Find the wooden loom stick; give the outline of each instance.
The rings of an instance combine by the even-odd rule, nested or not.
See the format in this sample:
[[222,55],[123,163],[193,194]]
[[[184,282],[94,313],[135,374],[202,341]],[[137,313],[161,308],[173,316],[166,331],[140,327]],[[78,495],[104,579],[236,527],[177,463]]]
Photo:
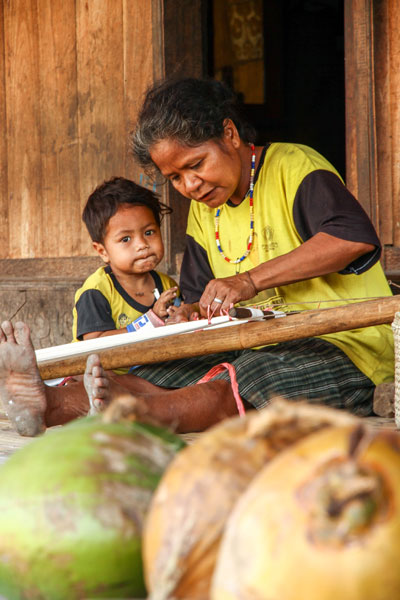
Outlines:
[[[377,325],[391,323],[397,311],[400,311],[400,295],[384,298],[354,303],[338,307],[319,310],[309,310],[282,318],[260,321],[248,322],[237,326],[199,331],[183,334],[173,335],[169,337],[122,345],[97,352],[105,369],[111,369],[148,364],[227,351],[245,349],[280,342]],[[49,379],[84,373],[88,353],[73,357],[37,362],[42,379]]]

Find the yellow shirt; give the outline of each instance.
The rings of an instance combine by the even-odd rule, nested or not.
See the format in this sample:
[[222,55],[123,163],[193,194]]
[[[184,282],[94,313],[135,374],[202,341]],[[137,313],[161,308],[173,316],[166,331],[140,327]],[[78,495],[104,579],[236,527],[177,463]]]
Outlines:
[[[73,310],[73,341],[78,341],[85,334],[94,331],[104,331],[124,328],[129,324],[149,310],[152,306],[145,306],[134,300],[121,286],[108,266],[102,266],[86,279],[82,287],[78,289],[75,295],[75,304]],[[159,293],[178,285],[173,279],[162,272],[152,271],[155,286]],[[179,296],[179,288],[176,295]]]
[[[313,171],[323,169],[339,175],[331,164],[318,153],[310,148],[294,144],[272,143],[268,149],[254,188],[254,241],[250,254],[240,265],[241,272],[251,269],[260,264],[291,251],[303,243],[294,223],[293,208],[295,197],[300,184],[307,175]],[[319,301],[333,301],[322,306],[331,307],[342,305],[349,299],[359,300],[380,296],[391,296],[392,293],[380,264],[376,264],[361,274],[345,274],[337,273],[263,291],[254,298],[240,304],[257,304],[267,301],[288,304],[296,303],[291,309],[317,308]],[[394,360],[393,335],[389,324],[320,336],[343,350],[356,366],[376,384],[394,380]],[[214,277],[220,278],[235,275],[236,265],[224,261],[215,243],[215,210],[193,200],[189,214],[187,232],[206,252]],[[246,248],[249,234],[249,197],[238,206],[232,207],[226,204],[221,207],[219,231],[221,246],[226,256],[233,258],[242,256]]]

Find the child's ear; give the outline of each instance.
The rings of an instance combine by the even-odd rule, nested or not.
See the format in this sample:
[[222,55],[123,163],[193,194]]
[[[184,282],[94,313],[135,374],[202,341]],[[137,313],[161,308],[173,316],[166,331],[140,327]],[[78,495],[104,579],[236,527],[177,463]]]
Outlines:
[[96,242],[92,242],[92,245],[94,249],[99,255],[105,263],[109,264],[109,258],[106,249],[103,244]]

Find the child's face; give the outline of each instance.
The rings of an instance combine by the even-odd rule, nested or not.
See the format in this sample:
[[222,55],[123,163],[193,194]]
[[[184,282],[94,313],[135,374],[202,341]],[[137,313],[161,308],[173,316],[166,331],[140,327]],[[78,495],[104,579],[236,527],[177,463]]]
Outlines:
[[115,275],[124,275],[145,273],[155,268],[163,258],[164,250],[160,229],[151,210],[145,206],[134,206],[126,204],[120,206],[117,211],[110,219],[107,226],[103,244],[94,241],[93,245],[104,261],[110,265]]

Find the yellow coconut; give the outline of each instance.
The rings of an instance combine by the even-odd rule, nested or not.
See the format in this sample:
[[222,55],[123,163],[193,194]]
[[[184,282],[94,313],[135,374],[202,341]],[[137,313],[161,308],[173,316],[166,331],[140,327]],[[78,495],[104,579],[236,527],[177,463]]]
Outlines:
[[282,450],[314,431],[334,425],[356,424],[359,420],[341,411],[302,403],[292,403],[276,399],[269,407],[260,411],[250,411],[244,419],[237,417],[227,420],[201,435],[192,445],[185,448],[172,462],[164,474],[153,498],[145,524],[143,540],[143,552],[145,579],[152,600],[161,600],[173,597],[186,600],[204,600],[209,598],[209,589],[221,538],[227,519],[235,503],[257,473]]
[[361,428],[330,428],[309,436],[279,455],[259,473],[239,500],[228,521],[221,546],[210,595],[212,600],[391,600],[400,597],[400,439],[397,433]]

